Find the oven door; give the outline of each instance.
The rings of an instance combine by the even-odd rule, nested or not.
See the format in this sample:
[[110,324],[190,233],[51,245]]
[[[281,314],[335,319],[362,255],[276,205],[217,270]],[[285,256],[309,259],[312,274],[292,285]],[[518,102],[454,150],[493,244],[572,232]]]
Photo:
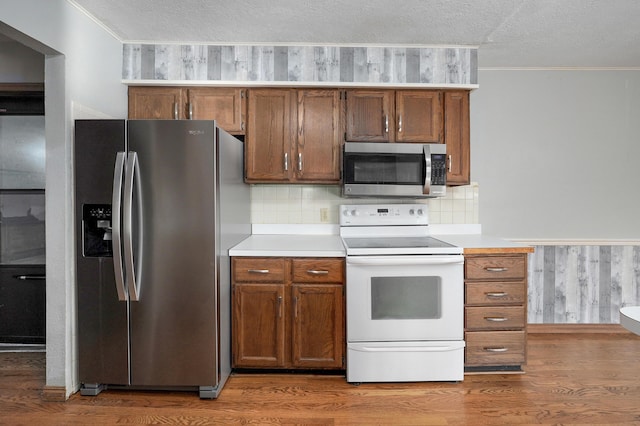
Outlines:
[[393,255],[391,256],[347,256],[347,284],[346,288],[347,306],[347,342],[385,342],[440,340],[463,340],[463,310],[464,306],[463,285],[463,267],[464,259],[462,255]]

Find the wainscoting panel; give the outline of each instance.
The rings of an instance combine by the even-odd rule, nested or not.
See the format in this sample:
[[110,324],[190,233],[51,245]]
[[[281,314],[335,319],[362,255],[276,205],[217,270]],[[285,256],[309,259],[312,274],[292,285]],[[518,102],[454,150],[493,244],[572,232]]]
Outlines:
[[355,85],[361,84],[372,85],[459,87],[477,88],[477,47],[455,47],[361,46],[312,46],[238,45],[124,44],[122,77],[124,81],[167,82],[197,82],[201,84],[219,82],[284,83],[301,83]]
[[559,323],[610,324],[619,324],[619,309],[625,306],[640,305],[640,245],[546,245],[535,247],[535,253],[529,255],[528,323]]

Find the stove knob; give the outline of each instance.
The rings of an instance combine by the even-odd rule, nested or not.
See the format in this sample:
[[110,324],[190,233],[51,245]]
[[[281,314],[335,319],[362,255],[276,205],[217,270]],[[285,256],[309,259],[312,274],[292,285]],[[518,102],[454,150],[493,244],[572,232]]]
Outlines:
[[418,209],[417,213],[420,217],[421,216],[423,215],[423,211],[422,209]]
[[409,212],[410,215],[414,215],[415,213],[414,209],[410,209]]
[[351,215],[353,216],[357,216],[359,215],[359,211],[355,209],[351,210]]

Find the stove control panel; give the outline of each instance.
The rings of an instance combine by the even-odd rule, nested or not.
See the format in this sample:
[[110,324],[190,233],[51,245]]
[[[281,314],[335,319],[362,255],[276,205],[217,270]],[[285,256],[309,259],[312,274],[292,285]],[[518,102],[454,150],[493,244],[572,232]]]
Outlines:
[[381,226],[404,225],[428,225],[428,208],[426,204],[378,204],[372,205],[369,204],[365,205],[340,205],[340,226]]

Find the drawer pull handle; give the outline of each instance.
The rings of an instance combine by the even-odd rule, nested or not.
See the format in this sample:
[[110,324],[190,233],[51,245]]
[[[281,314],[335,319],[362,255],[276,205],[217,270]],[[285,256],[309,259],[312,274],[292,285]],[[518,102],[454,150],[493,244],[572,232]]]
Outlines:
[[307,273],[314,275],[326,275],[330,272],[327,270],[307,270]]
[[270,273],[270,270],[268,269],[250,269],[249,268],[248,273],[262,274],[266,274]]
[[507,352],[508,350],[508,348],[502,347],[484,347],[483,350],[487,352],[499,353],[500,352]]
[[489,272],[506,272],[508,269],[509,268],[501,267],[486,267],[485,270]]
[[503,322],[508,321],[508,318],[504,317],[485,317],[483,318],[487,321],[494,322]]
[[509,294],[505,292],[488,292],[484,294],[488,297],[498,298],[502,298],[505,297]]

